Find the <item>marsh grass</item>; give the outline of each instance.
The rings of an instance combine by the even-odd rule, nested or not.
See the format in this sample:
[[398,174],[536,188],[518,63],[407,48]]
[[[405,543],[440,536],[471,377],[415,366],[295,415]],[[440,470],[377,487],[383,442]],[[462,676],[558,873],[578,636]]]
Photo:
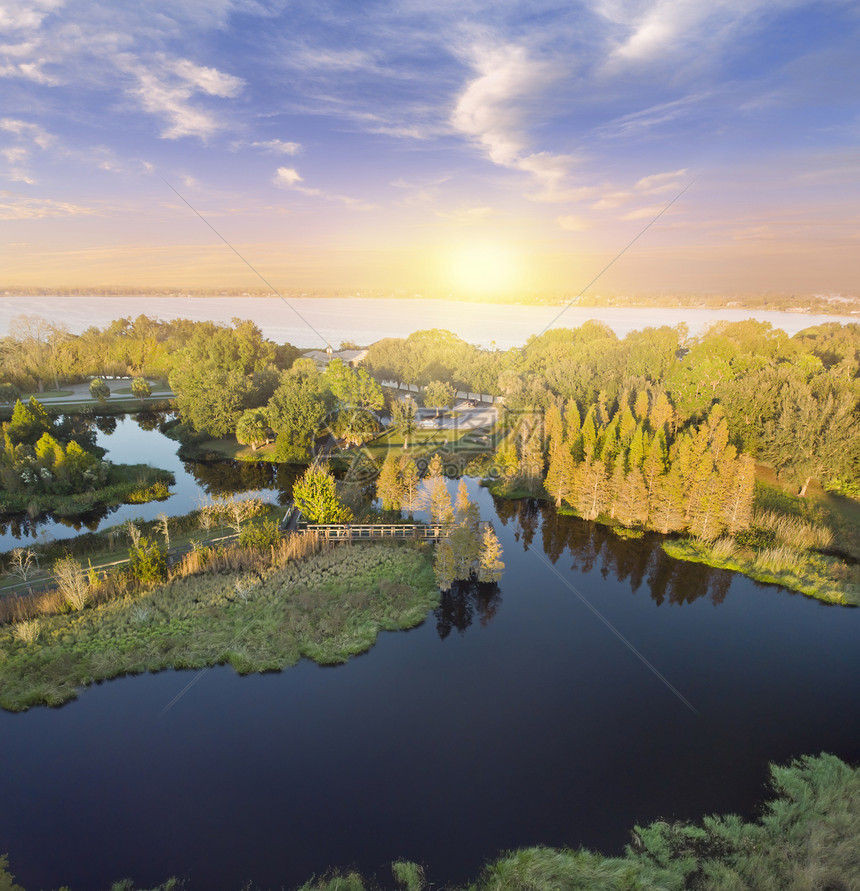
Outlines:
[[771,530],[779,541],[792,548],[806,550],[828,548],[833,542],[834,536],[833,531],[821,522],[812,522],[797,516],[772,510],[756,510],[753,520],[753,526]]
[[34,643],[38,638],[41,630],[41,626],[38,619],[29,619],[21,622],[14,626],[13,633],[16,639],[26,643]]
[[[240,673],[280,670],[306,657],[322,664],[338,664],[372,647],[380,630],[406,629],[421,623],[439,600],[428,549],[409,543],[376,543],[353,547],[329,545],[313,536],[291,536],[265,552],[237,547],[197,550],[186,555],[167,584],[148,589],[116,576],[94,585],[87,609],[40,618],[41,633],[37,642],[26,644],[16,637],[10,625],[0,629],[0,707],[19,711],[36,704],[57,705],[75,696],[79,686],[118,675],[168,668],[196,668],[229,663]],[[244,595],[237,593],[236,581],[257,581]]]
[[778,585],[830,603],[849,605],[860,605],[860,567],[852,567],[837,558],[816,553],[799,551],[786,545],[778,545],[760,550],[739,546],[730,539],[720,539],[713,544],[692,539],[665,539],[661,545],[663,550],[673,558],[741,572],[757,581]]

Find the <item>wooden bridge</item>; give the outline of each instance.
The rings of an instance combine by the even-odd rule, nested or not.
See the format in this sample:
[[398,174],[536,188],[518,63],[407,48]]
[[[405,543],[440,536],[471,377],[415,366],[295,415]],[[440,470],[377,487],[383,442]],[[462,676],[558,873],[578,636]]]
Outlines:
[[[301,524],[296,531],[307,534],[314,533],[326,540],[339,541],[364,541],[384,539],[415,540],[430,540],[437,541],[448,536],[457,528],[456,524]],[[489,526],[489,521],[479,521],[479,533]]]

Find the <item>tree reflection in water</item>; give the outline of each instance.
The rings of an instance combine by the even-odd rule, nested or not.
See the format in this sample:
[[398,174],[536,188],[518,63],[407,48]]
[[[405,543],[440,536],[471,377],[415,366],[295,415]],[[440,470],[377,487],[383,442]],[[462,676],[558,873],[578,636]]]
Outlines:
[[552,504],[531,499],[516,501],[493,499],[497,514],[502,525],[513,525],[515,540],[522,543],[525,552],[529,549],[538,526],[541,532],[543,550],[554,565],[567,550],[573,558],[572,567],[588,574],[597,566],[603,578],[613,577],[621,581],[628,581],[634,594],[645,583],[653,600],[659,605],[664,603],[683,604],[708,596],[715,605],[724,601],[731,584],[732,572],[700,564],[676,560],[668,556],[660,547],[661,537],[655,533],[646,533],[640,538],[622,538],[606,527],[574,517],[559,515]]
[[238,494],[251,490],[278,489],[278,503],[282,505],[287,504],[291,499],[293,484],[303,471],[303,467],[286,464],[277,465],[263,462],[227,461],[208,462],[184,461],[183,465],[185,469],[208,495],[214,497]]
[[454,581],[451,588],[441,594],[440,604],[434,611],[439,636],[443,641],[455,629],[462,634],[470,627],[476,614],[482,627],[487,625],[499,610],[502,600],[501,592],[497,583],[488,584],[471,581]]

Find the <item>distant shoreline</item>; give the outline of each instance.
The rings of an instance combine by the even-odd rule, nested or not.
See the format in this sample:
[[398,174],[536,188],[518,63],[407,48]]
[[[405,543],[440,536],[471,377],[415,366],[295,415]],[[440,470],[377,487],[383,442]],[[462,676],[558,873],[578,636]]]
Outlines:
[[626,308],[669,308],[715,310],[743,310],[803,315],[857,316],[860,322],[860,297],[773,294],[760,296],[675,295],[659,296],[594,296],[576,297],[569,295],[495,295],[484,297],[473,295],[356,292],[350,293],[324,292],[310,292],[275,294],[269,291],[242,291],[232,289],[187,291],[160,289],[124,290],[119,288],[108,293],[98,293],[99,289],[48,289],[8,289],[0,291],[0,300],[28,298],[96,299],[103,300],[160,298],[165,299],[283,299],[291,301],[304,300],[376,300],[409,301],[426,300],[484,305],[525,306],[573,306],[617,309]]

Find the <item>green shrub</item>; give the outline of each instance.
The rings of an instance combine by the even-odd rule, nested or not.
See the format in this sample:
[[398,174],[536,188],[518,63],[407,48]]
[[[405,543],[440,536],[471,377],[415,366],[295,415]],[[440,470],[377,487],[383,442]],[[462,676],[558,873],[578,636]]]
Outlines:
[[266,520],[261,523],[245,526],[240,532],[238,542],[243,547],[261,549],[266,549],[274,545],[280,540],[281,536],[277,523],[272,520]]
[[166,580],[167,574],[166,554],[157,541],[147,537],[141,537],[137,546],[130,549],[129,554],[130,561],[129,566],[129,574],[139,581],[146,583],[152,583]]

